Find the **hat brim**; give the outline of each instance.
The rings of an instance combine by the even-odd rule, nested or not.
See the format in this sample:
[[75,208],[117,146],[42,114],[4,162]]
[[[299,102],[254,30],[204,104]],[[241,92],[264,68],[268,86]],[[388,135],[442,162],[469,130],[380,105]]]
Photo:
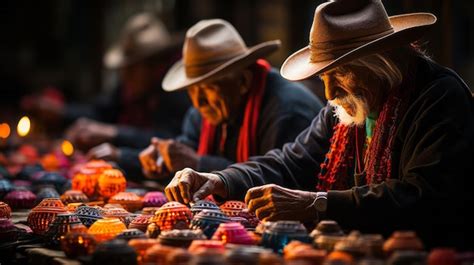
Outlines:
[[227,61],[203,75],[191,78],[186,75],[185,67],[182,59],[174,64],[164,77],[162,84],[163,89],[168,92],[183,89],[187,87],[228,73],[231,71],[244,68],[255,61],[260,58],[265,57],[274,52],[280,47],[281,43],[279,40],[274,40],[261,43],[250,48],[246,52]]
[[139,53],[134,56],[127,56],[119,43],[115,43],[106,53],[103,59],[103,63],[106,68],[111,69],[116,69],[127,66],[145,59],[152,56],[166,53],[171,50],[176,49],[181,46],[184,40],[184,33],[177,33],[172,35],[169,41],[166,45],[157,45],[148,49],[142,49]]
[[314,75],[318,75],[331,69],[362,57],[396,47],[402,44],[412,42],[420,37],[424,30],[436,22],[436,18],[433,14],[427,13],[413,13],[389,17],[390,22],[394,30],[394,32],[365,44],[358,47],[342,55],[335,59],[321,62],[310,62],[310,51],[308,46],[296,52],[287,58],[283,64],[280,71],[282,76],[288,80],[295,81],[306,79]]

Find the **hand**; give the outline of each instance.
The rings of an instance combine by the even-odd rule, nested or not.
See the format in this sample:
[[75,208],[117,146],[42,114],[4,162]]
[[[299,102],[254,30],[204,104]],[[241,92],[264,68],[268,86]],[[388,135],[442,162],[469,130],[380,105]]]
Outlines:
[[190,147],[186,145],[171,139],[166,140],[162,140],[155,138],[151,142],[158,148],[159,153],[162,157],[167,169],[171,172],[176,172],[183,169],[188,167],[190,168],[197,169],[199,159],[199,155]]
[[163,166],[163,161],[159,153],[157,145],[159,140],[154,136],[151,140],[151,144],[147,148],[140,152],[139,157],[140,162],[142,167],[143,174],[148,178],[153,179],[160,178],[165,175],[165,166]]
[[113,125],[103,123],[86,118],[79,118],[66,132],[66,138],[68,139],[81,149],[88,149],[94,146],[96,146],[105,142],[110,142],[117,136],[118,132],[117,127]]
[[288,189],[274,184],[269,184],[249,189],[246,195],[245,200],[249,210],[255,213],[260,220],[269,221],[284,220],[313,221],[317,221],[318,217],[316,209],[312,207],[316,197],[316,193],[304,191]]
[[90,159],[100,159],[117,162],[119,160],[120,156],[120,149],[109,143],[104,143],[102,144],[97,146],[89,150],[90,151],[87,153],[87,157],[90,161]]
[[192,200],[193,201],[201,200],[211,194],[214,194],[223,197],[227,196],[224,183],[218,175],[209,173],[200,173],[189,168],[185,168],[175,174],[175,176],[165,189],[165,193],[169,201],[176,201],[187,204]]

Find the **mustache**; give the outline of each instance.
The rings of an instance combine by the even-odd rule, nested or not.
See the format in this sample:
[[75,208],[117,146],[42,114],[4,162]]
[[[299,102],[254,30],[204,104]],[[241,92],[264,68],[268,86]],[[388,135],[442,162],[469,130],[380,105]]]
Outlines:
[[336,97],[333,99],[327,101],[333,104],[333,106],[336,105],[340,106],[345,105],[353,105],[355,101],[359,100],[360,101],[366,99],[360,94],[350,94],[340,97]]
[[[334,107],[334,113],[336,117],[338,117],[341,123],[347,125],[353,125],[362,126],[365,122],[366,117],[367,117],[369,112],[369,108],[367,102],[364,97],[359,96],[355,95],[346,95],[346,96],[333,99],[328,101],[330,105]],[[348,113],[347,108],[351,109],[351,113]]]

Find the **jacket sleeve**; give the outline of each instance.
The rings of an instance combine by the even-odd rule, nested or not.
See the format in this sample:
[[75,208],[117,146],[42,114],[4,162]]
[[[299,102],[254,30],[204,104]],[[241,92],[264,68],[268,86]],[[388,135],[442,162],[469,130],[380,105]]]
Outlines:
[[466,95],[466,91],[454,77],[444,77],[431,84],[414,102],[407,111],[402,120],[398,130],[396,141],[399,141],[400,150],[394,149],[392,154],[394,158],[400,157],[399,162],[394,165],[399,171],[393,170],[395,177],[378,184],[359,186],[345,191],[329,191],[328,200],[327,217],[338,221],[344,227],[370,230],[379,227],[378,232],[388,227],[392,229],[401,229],[414,226],[413,220],[421,224],[433,223],[432,220],[423,223],[424,218],[437,218],[436,216],[451,216],[454,226],[464,221],[455,219],[459,214],[467,198],[472,198],[462,187],[467,184],[468,174],[472,174],[473,155],[472,151],[473,129],[473,119],[470,99]]
[[332,114],[332,108],[328,105],[322,109],[316,118],[312,121],[311,125],[298,135],[295,141],[284,145],[282,149],[274,149],[270,151],[263,156],[253,157],[247,162],[233,165],[222,171],[216,172],[223,180],[227,189],[228,199],[232,199],[243,200],[248,189],[252,187],[273,183],[287,187],[306,190],[315,190],[316,182],[316,175],[319,171],[319,166],[323,159],[329,147],[329,139],[332,134],[332,128],[335,120]]
[[199,143],[201,121],[201,117],[197,109],[190,107],[186,113],[182,125],[182,134],[176,137],[176,141],[187,145],[191,147],[196,150],[197,150]]
[[143,175],[139,158],[140,149],[136,149],[123,147],[118,150],[120,150],[120,156],[117,162],[118,166],[126,172],[126,176],[128,180],[141,181],[145,179],[144,175]]
[[147,147],[150,143],[151,138],[155,136],[160,137],[159,133],[148,130],[139,129],[134,127],[121,125],[117,127],[118,131],[117,135],[113,141],[113,144],[117,146],[125,146],[133,148],[143,148]]

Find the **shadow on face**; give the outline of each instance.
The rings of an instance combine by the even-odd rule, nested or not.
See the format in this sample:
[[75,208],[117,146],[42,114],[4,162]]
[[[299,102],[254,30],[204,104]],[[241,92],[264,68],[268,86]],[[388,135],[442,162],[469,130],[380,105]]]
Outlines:
[[249,87],[251,76],[250,72],[246,70],[235,73],[229,74],[220,78],[202,82],[191,86],[188,89],[188,93],[195,108],[200,112],[201,116],[213,125],[217,125],[234,119],[238,115],[241,108],[246,99],[246,95]]

